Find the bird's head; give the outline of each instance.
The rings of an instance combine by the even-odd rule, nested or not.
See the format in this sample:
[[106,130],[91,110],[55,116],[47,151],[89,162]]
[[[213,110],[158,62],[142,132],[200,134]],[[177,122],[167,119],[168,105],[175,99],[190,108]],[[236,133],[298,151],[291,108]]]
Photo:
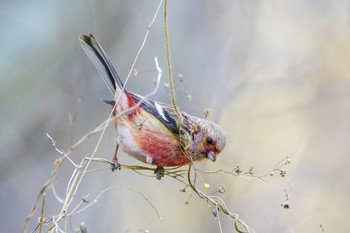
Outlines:
[[217,124],[211,121],[203,119],[197,119],[196,130],[193,132],[192,137],[194,145],[193,151],[195,155],[198,159],[207,158],[214,162],[215,162],[218,154],[222,152],[225,146],[226,142],[226,137],[224,133],[222,128]]

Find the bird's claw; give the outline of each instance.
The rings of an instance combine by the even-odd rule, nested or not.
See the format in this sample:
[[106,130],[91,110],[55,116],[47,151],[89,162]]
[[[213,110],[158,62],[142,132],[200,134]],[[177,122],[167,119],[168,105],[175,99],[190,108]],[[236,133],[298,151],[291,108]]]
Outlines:
[[121,165],[120,164],[117,160],[113,160],[111,164],[111,169],[113,173],[115,170],[120,170],[121,169]]
[[155,169],[154,174],[156,174],[156,178],[159,180],[161,180],[161,179],[164,175],[165,171],[164,167],[160,166],[159,166]]

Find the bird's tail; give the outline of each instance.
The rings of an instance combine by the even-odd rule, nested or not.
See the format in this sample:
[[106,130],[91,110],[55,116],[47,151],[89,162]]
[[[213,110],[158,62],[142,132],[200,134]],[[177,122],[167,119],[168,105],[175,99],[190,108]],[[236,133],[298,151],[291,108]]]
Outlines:
[[119,76],[111,62],[109,58],[102,48],[98,42],[91,33],[81,35],[79,39],[82,47],[99,72],[101,75],[104,81],[113,95],[120,94],[121,91],[125,93],[124,86]]

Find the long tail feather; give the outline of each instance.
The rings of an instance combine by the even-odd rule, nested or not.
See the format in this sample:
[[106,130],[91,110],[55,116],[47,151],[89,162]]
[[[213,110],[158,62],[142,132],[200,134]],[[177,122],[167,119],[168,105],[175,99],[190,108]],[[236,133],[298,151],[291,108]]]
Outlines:
[[[117,110],[123,111],[134,106],[139,102],[142,108],[153,115],[165,125],[175,135],[179,135],[178,122],[178,116],[173,107],[162,104],[159,104],[151,100],[142,100],[142,97],[136,94],[127,91],[123,89],[124,86],[110,60],[107,55],[92,34],[84,34],[79,37],[82,47],[101,75],[110,90],[114,96],[116,90],[117,92],[115,96],[116,98],[120,92],[123,91],[121,97],[118,101]],[[108,104],[115,105],[117,100],[104,100],[104,102]],[[131,115],[135,113],[137,109],[130,113]]]
[[92,34],[89,33],[81,35],[79,39],[82,47],[99,72],[107,86],[114,96],[116,88],[117,84],[119,91],[123,89],[123,84],[119,76],[111,62],[109,58]]

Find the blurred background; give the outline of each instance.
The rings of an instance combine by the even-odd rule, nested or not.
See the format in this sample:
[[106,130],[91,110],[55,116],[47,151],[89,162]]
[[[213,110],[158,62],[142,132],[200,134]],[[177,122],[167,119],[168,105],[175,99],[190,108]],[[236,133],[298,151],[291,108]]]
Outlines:
[[[345,232],[349,230],[350,153],[350,2],[345,0],[333,1],[254,1],[247,0],[229,1],[224,0],[210,1],[169,1],[169,19],[171,50],[178,105],[192,115],[203,116],[203,108],[213,109],[209,119],[216,121],[225,129],[227,136],[226,148],[215,163],[204,161],[197,165],[203,170],[232,169],[237,164],[247,171],[252,166],[257,173],[268,171],[287,155],[293,162],[286,168],[287,176],[283,178],[277,175],[258,180],[219,174],[204,177],[210,186],[206,193],[213,194],[223,185],[227,192],[221,196],[231,211],[235,213],[257,232]],[[56,141],[59,149],[68,149],[70,141],[69,114],[75,116],[74,137],[76,141],[106,119],[110,110],[100,99],[110,99],[111,95],[94,67],[80,46],[78,38],[82,33],[92,32],[110,56],[121,77],[126,77],[159,2],[155,0],[121,1],[0,1],[0,127],[0,232],[20,232],[25,218],[34,204],[38,193],[49,176],[55,160],[59,157],[45,133],[49,133]],[[184,186],[169,178],[159,180],[142,176],[125,169],[113,173],[108,169],[85,175],[71,211],[86,194],[91,202],[105,189],[111,186],[91,207],[70,219],[73,230],[83,221],[90,232],[219,232],[218,223],[207,204],[194,195],[186,206],[190,193],[178,192]],[[153,59],[156,55],[164,72],[161,87],[152,99],[170,103],[169,92],[163,87],[167,84],[163,8],[152,28],[145,47],[136,66],[138,75],[132,75],[127,85],[128,90],[142,94],[152,92],[157,74]],[[74,167],[66,160],[57,174],[55,187],[59,197],[64,197],[65,189]],[[115,131],[109,126],[96,156],[111,159],[115,148]],[[75,162],[92,153],[98,139],[97,134],[87,140],[71,154]],[[45,212],[47,218],[58,213],[61,205],[48,190]],[[219,215],[224,232],[234,232],[231,218]],[[119,154],[121,163],[141,164],[125,154]],[[38,213],[29,223],[29,233],[37,225]],[[152,207],[138,192],[142,193],[155,207],[161,216],[161,221]],[[280,207],[286,200],[287,191],[290,209]],[[102,164],[93,164],[92,168],[108,168]],[[67,232],[73,232],[69,226]]]

